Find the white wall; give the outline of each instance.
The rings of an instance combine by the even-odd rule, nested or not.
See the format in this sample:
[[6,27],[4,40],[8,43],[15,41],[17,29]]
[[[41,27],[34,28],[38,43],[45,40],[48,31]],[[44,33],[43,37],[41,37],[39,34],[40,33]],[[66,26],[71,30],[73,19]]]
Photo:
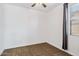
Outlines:
[[3,42],[3,37],[4,39],[3,35],[4,37],[3,31],[4,33],[4,22],[3,13],[4,13],[3,9],[3,5],[1,3],[0,6],[0,54],[1,54],[4,48],[3,45],[4,47]]
[[46,36],[42,33],[45,33],[43,31],[45,30],[42,30],[46,28],[44,28],[45,22],[45,18],[44,20],[45,16],[45,13],[44,13],[34,10],[29,9],[16,6],[12,5],[10,5],[6,4],[5,7],[5,17],[4,15],[5,19],[5,37],[4,41],[5,45],[5,48],[12,48],[18,46],[25,45],[29,45],[39,43],[44,42],[45,37],[43,36]]
[[62,32],[63,27],[62,29],[63,21],[63,16],[62,18],[63,14],[63,5],[62,4],[58,6],[51,11],[50,11],[48,15],[49,15],[48,19],[49,23],[48,26],[49,30],[48,28],[49,32],[48,30],[49,36],[48,34],[49,37],[48,42],[53,45],[54,45],[59,48],[62,48],[62,36],[63,30]]

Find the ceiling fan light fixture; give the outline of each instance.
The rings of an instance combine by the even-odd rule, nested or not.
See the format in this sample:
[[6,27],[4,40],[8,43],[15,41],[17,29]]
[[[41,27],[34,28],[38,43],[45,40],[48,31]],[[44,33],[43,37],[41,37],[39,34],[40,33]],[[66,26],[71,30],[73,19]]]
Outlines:
[[45,7],[48,7],[43,3],[42,2],[43,7],[47,8]]
[[31,6],[33,7],[37,4],[35,3]]
[[[46,4],[42,3],[39,3],[40,4],[45,8],[47,7]],[[34,4],[33,3],[31,7],[37,6],[35,5],[38,3],[35,3]]]

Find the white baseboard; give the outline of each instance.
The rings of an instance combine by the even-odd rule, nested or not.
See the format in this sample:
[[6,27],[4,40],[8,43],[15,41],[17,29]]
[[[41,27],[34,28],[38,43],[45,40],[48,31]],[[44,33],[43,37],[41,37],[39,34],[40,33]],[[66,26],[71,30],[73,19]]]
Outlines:
[[31,45],[43,43],[45,43],[45,41],[40,41],[42,42],[36,42],[28,43],[24,42],[20,44],[21,43],[18,43],[12,46],[6,47],[5,49],[15,48],[18,47]]
[[70,54],[74,56],[75,56],[77,55],[67,50],[65,50],[57,46],[56,45],[49,42],[46,42],[49,44],[56,47],[57,48],[61,50]]

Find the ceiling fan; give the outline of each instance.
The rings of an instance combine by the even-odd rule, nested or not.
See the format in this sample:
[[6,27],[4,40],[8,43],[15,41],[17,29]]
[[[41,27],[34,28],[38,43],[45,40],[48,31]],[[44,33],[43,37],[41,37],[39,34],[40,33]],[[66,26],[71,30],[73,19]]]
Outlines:
[[[47,7],[46,4],[42,3],[38,3],[41,4],[45,9]],[[36,5],[37,3],[33,3],[31,7],[37,6]]]

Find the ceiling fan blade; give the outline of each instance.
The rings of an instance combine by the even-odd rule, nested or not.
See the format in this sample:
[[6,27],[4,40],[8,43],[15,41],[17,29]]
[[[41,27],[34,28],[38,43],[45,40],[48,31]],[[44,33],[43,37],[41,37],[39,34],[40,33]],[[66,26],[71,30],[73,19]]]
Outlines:
[[35,3],[31,6],[33,7],[37,4]]
[[45,7],[48,7],[43,3],[42,2],[43,7],[47,8]]

